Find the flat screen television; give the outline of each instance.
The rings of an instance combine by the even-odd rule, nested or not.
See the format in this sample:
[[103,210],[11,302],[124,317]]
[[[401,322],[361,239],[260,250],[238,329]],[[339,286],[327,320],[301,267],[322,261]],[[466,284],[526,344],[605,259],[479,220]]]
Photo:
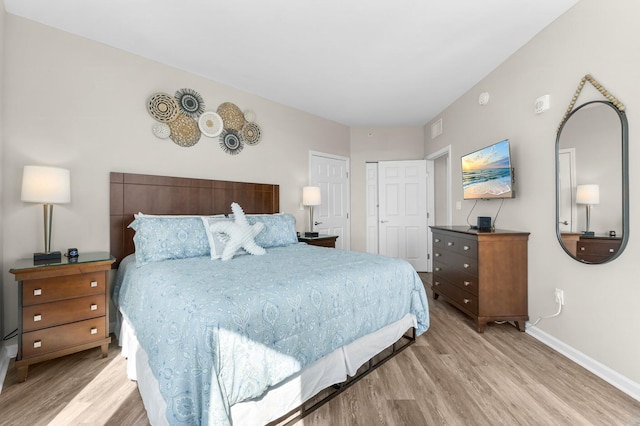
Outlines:
[[513,189],[513,169],[511,164],[509,140],[507,139],[463,156],[461,157],[462,169],[463,197],[465,200],[476,199],[515,198],[515,192]]

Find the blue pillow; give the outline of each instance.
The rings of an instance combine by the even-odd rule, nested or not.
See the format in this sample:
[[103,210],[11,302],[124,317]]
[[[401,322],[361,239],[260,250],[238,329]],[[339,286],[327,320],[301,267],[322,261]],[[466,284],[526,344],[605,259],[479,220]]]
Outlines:
[[255,237],[255,242],[260,246],[264,248],[284,246],[298,243],[295,227],[295,218],[289,214],[273,214],[269,215],[245,215],[250,225],[260,222],[265,225],[265,229]]
[[128,226],[135,230],[134,241],[137,265],[141,266],[147,263],[171,259],[176,259],[205,256],[210,256],[209,241],[201,217],[197,216],[187,217],[167,217],[139,216]]

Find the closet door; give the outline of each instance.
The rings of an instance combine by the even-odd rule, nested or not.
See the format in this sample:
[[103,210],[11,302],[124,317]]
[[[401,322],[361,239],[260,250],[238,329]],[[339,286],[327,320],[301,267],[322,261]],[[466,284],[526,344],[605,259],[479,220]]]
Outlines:
[[382,161],[378,163],[378,241],[379,253],[383,255],[405,259],[418,271],[428,271],[428,241],[427,234],[428,226],[427,203],[427,169],[425,160],[412,160],[410,161]]

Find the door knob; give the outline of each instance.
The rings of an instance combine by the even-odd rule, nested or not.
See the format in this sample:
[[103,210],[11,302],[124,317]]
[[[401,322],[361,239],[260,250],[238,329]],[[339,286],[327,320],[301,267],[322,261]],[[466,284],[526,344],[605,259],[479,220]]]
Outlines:
[[316,221],[315,220],[314,225],[319,225],[323,223],[324,222],[320,222]]
[[381,220],[380,223],[386,223],[389,221],[385,220]]

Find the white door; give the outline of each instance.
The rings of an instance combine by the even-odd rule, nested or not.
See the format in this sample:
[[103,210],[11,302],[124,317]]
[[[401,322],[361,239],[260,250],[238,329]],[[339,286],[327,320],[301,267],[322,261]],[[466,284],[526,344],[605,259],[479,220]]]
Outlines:
[[428,271],[427,220],[427,176],[425,159],[411,161],[383,161],[378,163],[378,173],[379,189],[378,193],[379,211],[379,252],[383,255],[405,259],[418,271]]
[[309,181],[311,186],[319,186],[321,190],[321,205],[314,208],[314,231],[321,233],[319,234],[335,235],[339,237],[336,241],[336,248],[350,250],[349,205],[349,163],[347,158],[324,153],[310,152],[310,177]]
[[559,199],[558,212],[559,228],[561,232],[576,232],[577,225],[576,221],[577,217],[575,198],[576,192],[576,187],[575,148],[559,149],[558,165],[559,169],[558,173],[559,185]]

